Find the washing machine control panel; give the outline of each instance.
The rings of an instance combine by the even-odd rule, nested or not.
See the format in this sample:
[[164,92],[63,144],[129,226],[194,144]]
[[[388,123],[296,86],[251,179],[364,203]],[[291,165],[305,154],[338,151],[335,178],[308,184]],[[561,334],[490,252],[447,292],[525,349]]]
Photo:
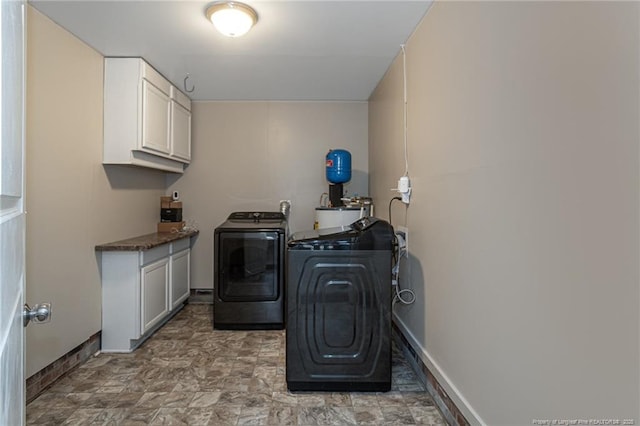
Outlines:
[[359,219],[355,222],[351,224],[351,226],[354,230],[358,231],[362,231],[368,228],[374,224],[378,219],[370,217],[364,217]]

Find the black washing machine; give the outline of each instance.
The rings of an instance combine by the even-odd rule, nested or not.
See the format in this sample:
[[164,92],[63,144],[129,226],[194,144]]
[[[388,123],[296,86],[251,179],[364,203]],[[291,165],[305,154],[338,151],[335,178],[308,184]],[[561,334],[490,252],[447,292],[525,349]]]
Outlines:
[[214,300],[213,323],[215,329],[284,329],[284,306],[285,251],[288,226],[284,214],[277,212],[234,212],[214,232]]
[[391,385],[391,272],[394,232],[390,224],[382,220],[365,217],[347,227],[295,233],[288,242],[287,259],[287,320],[286,343],[286,381],[290,391],[388,391]]

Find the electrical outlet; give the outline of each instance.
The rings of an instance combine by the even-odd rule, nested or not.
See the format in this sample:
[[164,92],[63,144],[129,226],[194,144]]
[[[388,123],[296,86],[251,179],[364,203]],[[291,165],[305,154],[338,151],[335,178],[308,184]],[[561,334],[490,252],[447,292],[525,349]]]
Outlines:
[[410,198],[412,190],[409,178],[407,175],[401,177],[398,181],[396,188],[393,188],[390,190],[398,192],[401,196],[402,203],[409,205],[410,201]]
[[409,248],[408,239],[408,227],[402,226],[397,226],[396,229],[396,235],[397,235],[401,236],[404,240],[404,247],[408,253]]
[[409,177],[405,175],[400,178],[398,182],[398,191],[401,195],[402,201],[403,203],[408,204],[410,203],[411,187]]

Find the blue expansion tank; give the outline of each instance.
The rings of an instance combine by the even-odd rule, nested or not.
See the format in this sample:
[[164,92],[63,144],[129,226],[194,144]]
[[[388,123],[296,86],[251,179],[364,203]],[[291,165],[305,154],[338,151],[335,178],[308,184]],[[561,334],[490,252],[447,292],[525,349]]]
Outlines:
[[351,180],[351,156],[350,152],[342,149],[335,149],[328,152],[326,156],[326,178],[330,183],[337,184],[345,183]]

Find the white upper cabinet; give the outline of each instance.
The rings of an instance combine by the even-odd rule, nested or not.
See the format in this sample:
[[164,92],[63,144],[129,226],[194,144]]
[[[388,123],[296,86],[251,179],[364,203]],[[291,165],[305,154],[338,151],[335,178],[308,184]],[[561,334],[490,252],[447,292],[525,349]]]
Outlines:
[[170,112],[171,112],[169,95],[163,92],[144,78],[142,82],[143,95],[142,106],[142,136],[140,149],[153,151],[167,155],[171,152],[169,132],[170,128]]
[[104,97],[104,141],[103,164],[127,164],[153,168],[182,174],[185,165],[190,162],[191,126],[190,100],[167,80],[141,58],[105,58]]
[[171,112],[171,134],[170,138],[171,156],[188,162],[191,158],[191,103],[189,98],[173,87],[171,89],[171,100],[170,104]]

